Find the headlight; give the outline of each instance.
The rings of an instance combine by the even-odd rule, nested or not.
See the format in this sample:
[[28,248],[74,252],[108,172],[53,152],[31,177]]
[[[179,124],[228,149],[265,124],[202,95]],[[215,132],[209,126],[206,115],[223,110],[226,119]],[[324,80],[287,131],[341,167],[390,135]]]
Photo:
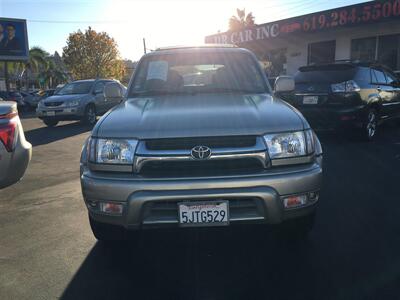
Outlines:
[[90,146],[89,153],[90,161],[98,163],[109,164],[133,164],[134,156],[138,140],[114,139],[91,139],[89,144]]
[[307,131],[302,131],[286,133],[269,134],[264,136],[265,141],[267,145],[270,159],[284,158],[288,158],[308,155],[314,153],[314,143],[313,134],[311,130],[305,130]]
[[80,102],[79,100],[71,100],[73,101],[68,101],[63,104],[68,107],[77,106],[81,103]]

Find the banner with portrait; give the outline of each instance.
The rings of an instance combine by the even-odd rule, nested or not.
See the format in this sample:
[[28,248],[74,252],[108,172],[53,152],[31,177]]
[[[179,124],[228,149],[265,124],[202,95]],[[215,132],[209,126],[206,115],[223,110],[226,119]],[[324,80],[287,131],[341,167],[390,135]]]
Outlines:
[[14,61],[27,60],[29,55],[29,50],[28,41],[26,20],[5,18],[0,18],[0,61]]

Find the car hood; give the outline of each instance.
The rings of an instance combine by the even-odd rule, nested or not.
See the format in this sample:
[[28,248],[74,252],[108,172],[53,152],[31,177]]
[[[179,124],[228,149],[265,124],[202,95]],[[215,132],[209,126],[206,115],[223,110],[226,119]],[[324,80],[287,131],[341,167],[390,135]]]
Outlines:
[[292,107],[286,103],[267,94],[248,95],[224,94],[213,95],[199,94],[195,95],[159,96],[147,98],[132,98],[125,101],[113,109],[99,121],[93,133],[94,136],[103,137],[148,139],[157,138],[216,136],[239,135],[261,135],[268,132],[279,132],[304,129],[304,123],[300,114]]
[[79,99],[88,94],[75,94],[73,95],[55,95],[47,97],[42,101],[46,102],[61,102],[75,100]]

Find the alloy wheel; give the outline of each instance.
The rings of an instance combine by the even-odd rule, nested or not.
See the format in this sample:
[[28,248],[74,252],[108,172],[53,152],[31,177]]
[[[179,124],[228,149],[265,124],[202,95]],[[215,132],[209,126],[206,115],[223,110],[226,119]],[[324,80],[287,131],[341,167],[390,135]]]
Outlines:
[[371,139],[375,136],[377,127],[377,119],[375,111],[372,110],[368,112],[367,121],[366,127],[368,138]]

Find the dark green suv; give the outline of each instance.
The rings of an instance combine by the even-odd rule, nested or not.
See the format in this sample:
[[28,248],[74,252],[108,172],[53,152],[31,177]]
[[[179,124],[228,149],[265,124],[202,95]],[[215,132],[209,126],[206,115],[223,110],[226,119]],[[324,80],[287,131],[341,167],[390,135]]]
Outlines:
[[379,123],[386,120],[400,117],[400,86],[398,78],[389,68],[381,65],[366,63],[338,62],[338,63],[315,65],[301,67],[295,75],[295,91],[291,94],[281,95],[285,100],[299,109],[314,129],[329,129],[341,127],[350,127],[356,130],[367,140],[372,140],[376,135]]

